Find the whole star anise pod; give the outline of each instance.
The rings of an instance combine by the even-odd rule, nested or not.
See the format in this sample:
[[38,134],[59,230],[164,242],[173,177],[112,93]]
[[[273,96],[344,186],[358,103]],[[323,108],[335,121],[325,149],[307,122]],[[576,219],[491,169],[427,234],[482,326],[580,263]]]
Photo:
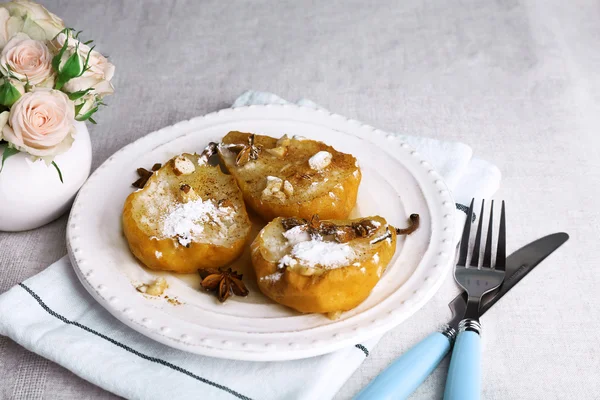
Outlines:
[[155,163],[152,167],[150,171],[145,169],[146,168],[139,168],[138,167],[137,172],[140,178],[133,183],[132,182],[132,186],[133,186],[140,189],[144,188],[148,180],[152,175],[152,174],[160,169],[162,165],[159,163]]
[[236,166],[242,166],[251,160],[256,160],[262,151],[263,147],[260,145],[254,145],[255,138],[255,134],[251,134],[248,138],[248,144],[242,144],[244,145],[237,144],[230,147],[234,151],[239,149],[235,162]]
[[211,268],[198,271],[202,279],[201,286],[208,291],[214,292],[220,302],[224,302],[233,294],[244,297],[248,295],[249,292],[242,281],[243,275],[238,273],[230,268],[226,269],[222,268],[217,269]]

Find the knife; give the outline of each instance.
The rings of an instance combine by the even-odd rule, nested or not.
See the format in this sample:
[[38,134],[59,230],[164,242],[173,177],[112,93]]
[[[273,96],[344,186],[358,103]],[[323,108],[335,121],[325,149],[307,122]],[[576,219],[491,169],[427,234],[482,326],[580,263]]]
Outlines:
[[[355,400],[382,399],[406,399],[429,376],[449,351],[455,336],[458,325],[466,309],[466,293],[462,292],[448,304],[452,312],[452,318],[440,332],[434,332],[397,359],[380,374],[353,399]],[[569,239],[569,235],[565,233],[555,233],[534,241],[511,254],[506,261],[506,279],[499,289],[483,298],[480,308],[480,315],[484,314],[489,309],[536,266]]]

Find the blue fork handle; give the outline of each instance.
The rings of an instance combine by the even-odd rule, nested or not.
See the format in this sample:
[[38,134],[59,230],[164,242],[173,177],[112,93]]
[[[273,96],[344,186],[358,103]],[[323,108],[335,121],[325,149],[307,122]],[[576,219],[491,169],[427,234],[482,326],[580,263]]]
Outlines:
[[480,399],[481,387],[481,348],[480,327],[478,323],[474,330],[464,330],[462,321],[460,326],[458,335],[454,346],[445,387],[444,400],[476,400]]
[[356,400],[405,399],[429,376],[448,352],[451,346],[451,339],[442,333],[436,331],[424,339],[396,360],[381,373],[353,399]]

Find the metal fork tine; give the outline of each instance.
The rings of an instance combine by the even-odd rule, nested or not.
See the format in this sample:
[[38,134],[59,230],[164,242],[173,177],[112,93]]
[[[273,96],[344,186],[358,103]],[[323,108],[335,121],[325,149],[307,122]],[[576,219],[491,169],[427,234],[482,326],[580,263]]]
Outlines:
[[479,216],[479,220],[478,227],[476,233],[475,241],[471,260],[470,265],[474,267],[477,267],[479,263],[480,251],[481,243],[482,229],[482,225],[484,212],[485,200],[482,200],[481,211]]
[[488,229],[486,241],[484,256],[482,268],[491,268],[492,245],[493,231],[493,216],[494,200],[491,200],[490,215]]
[[474,197],[470,204],[470,205],[465,223],[463,230],[462,239],[461,237],[458,265],[462,265],[465,266],[468,252],[469,245],[470,229],[472,221],[473,210],[474,206]]
[[499,231],[498,238],[498,246],[497,250],[495,268],[499,270],[505,270],[506,252],[506,234],[505,207],[505,203],[503,200],[502,202]]

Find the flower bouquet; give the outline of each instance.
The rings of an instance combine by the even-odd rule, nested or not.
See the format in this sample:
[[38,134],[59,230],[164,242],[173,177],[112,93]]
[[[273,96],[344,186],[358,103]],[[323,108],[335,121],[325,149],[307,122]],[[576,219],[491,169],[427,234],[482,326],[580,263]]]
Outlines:
[[20,152],[25,153],[35,160],[41,159],[56,169],[59,180],[63,180],[61,170],[54,158],[70,149],[77,133],[76,121],[89,121],[95,124],[94,115],[103,104],[103,98],[114,91],[111,82],[115,67],[101,54],[94,49],[93,41],[81,41],[79,32],[65,26],[62,20],[39,4],[26,0],[16,0],[11,2],[0,4],[0,145],[5,144],[0,163],[0,173],[8,158]]

